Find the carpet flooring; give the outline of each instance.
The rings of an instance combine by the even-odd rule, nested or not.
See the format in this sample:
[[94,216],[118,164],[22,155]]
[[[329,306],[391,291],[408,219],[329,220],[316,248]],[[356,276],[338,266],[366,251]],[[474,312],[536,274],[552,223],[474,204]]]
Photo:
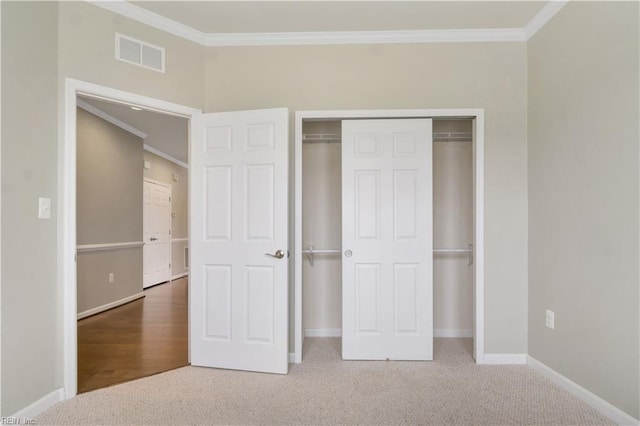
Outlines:
[[54,406],[36,418],[37,424],[84,425],[212,425],[216,424],[269,425],[361,424],[390,425],[410,424],[415,425],[607,425],[613,422],[527,366],[478,366],[471,359],[471,339],[434,339],[434,362],[341,361],[340,356],[340,338],[306,338],[303,364],[291,365],[289,375],[275,375],[192,367],[185,367],[142,379],[83,394]]

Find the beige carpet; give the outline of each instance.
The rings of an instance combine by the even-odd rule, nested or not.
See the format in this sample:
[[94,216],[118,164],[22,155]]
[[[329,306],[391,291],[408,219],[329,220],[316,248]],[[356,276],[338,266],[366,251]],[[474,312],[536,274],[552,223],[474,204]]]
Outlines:
[[305,342],[305,359],[302,365],[292,365],[287,376],[187,367],[139,380],[84,394],[56,405],[35,419],[38,424],[92,425],[195,424],[385,424],[462,424],[479,425],[556,424],[572,425],[613,424],[610,420],[526,366],[477,366],[471,358],[471,339],[435,339],[434,362],[345,362],[340,359],[340,339],[326,338],[307,338]]

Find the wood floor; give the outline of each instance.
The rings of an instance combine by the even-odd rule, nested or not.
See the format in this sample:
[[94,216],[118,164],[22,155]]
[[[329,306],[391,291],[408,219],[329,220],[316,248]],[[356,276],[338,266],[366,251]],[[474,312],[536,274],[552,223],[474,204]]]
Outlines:
[[166,371],[188,365],[187,290],[187,277],[146,289],[144,298],[82,320],[78,321],[78,393],[85,392]]

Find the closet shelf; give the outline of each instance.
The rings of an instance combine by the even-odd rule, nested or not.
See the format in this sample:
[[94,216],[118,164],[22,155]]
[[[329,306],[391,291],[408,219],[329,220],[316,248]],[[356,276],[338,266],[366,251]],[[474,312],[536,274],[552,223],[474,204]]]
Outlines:
[[303,142],[310,143],[341,143],[341,134],[326,133],[322,133],[312,134],[308,133],[303,135]]
[[[447,142],[451,141],[466,142],[472,142],[472,132],[433,132],[433,142]],[[301,135],[304,143],[341,143],[341,135],[332,133],[309,133]]]
[[472,132],[433,132],[433,142],[447,142],[451,141],[466,142],[472,142]]

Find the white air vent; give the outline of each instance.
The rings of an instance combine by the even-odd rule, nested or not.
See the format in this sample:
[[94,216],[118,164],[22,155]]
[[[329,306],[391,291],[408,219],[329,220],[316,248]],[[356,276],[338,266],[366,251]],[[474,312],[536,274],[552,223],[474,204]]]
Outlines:
[[137,65],[163,73],[165,72],[165,49],[124,35],[116,33],[116,47],[115,51],[117,60]]

